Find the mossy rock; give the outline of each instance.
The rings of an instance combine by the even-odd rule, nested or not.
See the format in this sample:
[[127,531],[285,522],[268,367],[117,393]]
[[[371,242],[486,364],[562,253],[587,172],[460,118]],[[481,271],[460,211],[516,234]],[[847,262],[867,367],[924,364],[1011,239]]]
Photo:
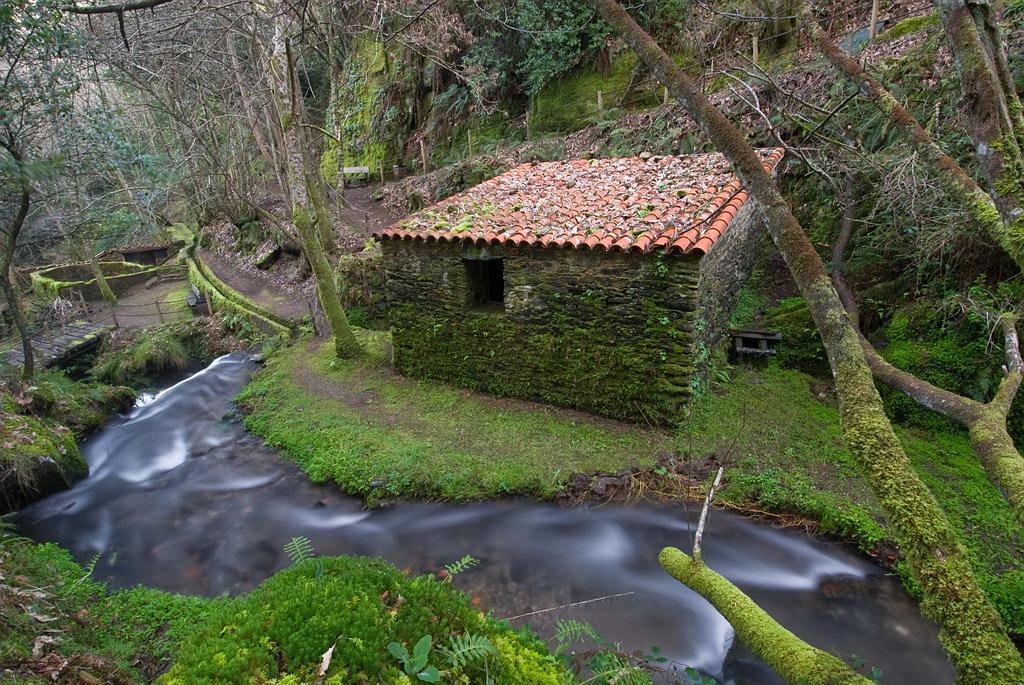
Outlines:
[[51,421],[12,412],[9,405],[0,411],[0,425],[4,438],[0,444],[0,512],[13,511],[31,502],[68,487],[88,474],[88,466],[78,449],[73,433],[66,427]]

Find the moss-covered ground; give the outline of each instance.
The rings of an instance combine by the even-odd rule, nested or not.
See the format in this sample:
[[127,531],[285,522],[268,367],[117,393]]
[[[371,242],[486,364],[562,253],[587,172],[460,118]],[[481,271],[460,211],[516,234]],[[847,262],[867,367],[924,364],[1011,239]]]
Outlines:
[[[675,433],[615,423],[541,405],[497,399],[468,391],[397,377],[386,364],[387,333],[363,331],[359,335],[370,351],[362,360],[332,360],[329,346],[306,340],[278,352],[240,396],[248,428],[298,462],[316,481],[330,481],[371,501],[403,496],[473,499],[515,494],[551,497],[567,486],[573,473],[614,472],[635,467],[670,478],[682,470],[701,478],[719,464],[727,466],[721,502],[750,512],[777,515],[855,543],[884,557],[893,554],[884,517],[843,442],[831,385],[803,372],[781,368],[737,369],[730,380],[697,400],[685,425]],[[988,481],[963,433],[953,428],[896,427],[908,453],[962,535],[983,585],[1013,631],[1024,632],[1024,536],[1010,509]],[[683,465],[666,474],[661,459],[674,454]]]
[[[219,683],[311,683],[323,652],[335,647],[325,683],[410,683],[388,646],[393,640],[411,650],[427,634],[434,645],[421,671],[432,665],[444,674],[445,682],[484,682],[478,676],[486,668],[496,683],[532,683],[554,685],[572,681],[572,676],[533,634],[516,631],[478,611],[467,596],[433,576],[410,577],[383,561],[358,557],[310,558],[280,572],[249,594],[215,599],[179,596],[143,587],[109,593],[61,548],[51,544],[39,545],[7,535],[0,536],[0,568],[18,572],[0,577],[0,607],[4,628],[0,633],[0,681],[23,683],[128,683],[156,681],[165,685]],[[477,650],[465,650],[466,636],[472,636]],[[460,654],[459,666],[452,663],[455,651]]]
[[88,468],[78,449],[76,441],[105,421],[110,414],[130,406],[134,399],[134,393],[130,388],[91,382],[75,382],[59,370],[45,370],[37,373],[29,385],[13,378],[0,378],[0,513],[17,508],[57,489],[67,487],[87,474]]
[[395,375],[385,363],[387,333],[364,331],[359,334],[371,351],[359,360],[334,360],[331,346],[307,340],[276,354],[238,398],[247,414],[246,426],[299,462],[315,481],[336,481],[344,490],[374,500],[396,496],[416,496],[463,500],[508,495],[553,496],[573,473],[616,470],[633,463],[653,467],[659,456],[673,448],[669,433],[635,430],[630,426],[544,405],[502,400],[437,384],[404,379]]

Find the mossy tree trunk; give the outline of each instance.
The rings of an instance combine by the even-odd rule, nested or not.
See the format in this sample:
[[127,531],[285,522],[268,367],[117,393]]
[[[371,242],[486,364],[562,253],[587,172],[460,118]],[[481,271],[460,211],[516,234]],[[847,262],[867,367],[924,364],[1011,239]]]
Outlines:
[[[770,233],[809,306],[829,357],[839,399],[844,437],[890,521],[892,531],[922,592],[922,611],[939,625],[941,641],[958,669],[961,683],[1024,683],[1024,661],[1009,637],[997,612],[981,590],[965,552],[937,501],[912,467],[884,411],[857,334],[844,309],[822,261],[761,161],[741,132],[709,101],[702,91],[615,0],[589,1],[657,76],[728,160],[764,213]],[[783,668],[774,654],[759,654],[775,668]]]
[[767,662],[788,682],[809,685],[869,685],[872,681],[856,672],[838,658],[805,642],[777,622],[750,598],[728,580],[698,560],[673,547],[666,547],[659,555],[660,564],[671,576],[703,597],[732,625],[738,638],[758,654],[769,654],[773,657]]
[[333,334],[336,352],[339,357],[357,356],[361,351],[342,306],[328,255],[333,239],[330,214],[327,207],[326,194],[317,168],[311,161],[313,157],[305,131],[305,107],[296,69],[297,49],[292,43],[290,36],[293,20],[289,10],[281,6],[274,18],[274,34],[270,59],[270,70],[278,100],[293,218],[303,250],[312,270],[317,286],[318,295]]
[[97,255],[92,255],[89,260],[91,269],[103,299],[112,306],[117,305],[117,298],[106,279],[102,269]]
[[894,366],[880,356],[868,340],[861,335],[861,343],[871,370],[878,379],[927,408],[955,421],[967,429],[972,448],[994,485],[1003,492],[1018,521],[1024,521],[1024,461],[1007,430],[1007,418],[1013,401],[1021,384],[1022,367],[1016,328],[1017,316],[1005,315],[1001,318],[1007,362],[1006,372],[992,400],[987,403],[978,402],[935,386]]
[[[804,26],[809,36],[826,59],[849,79],[884,112],[914,147],[935,169],[938,182],[961,202],[971,215],[1020,267],[1024,271],[1024,218],[1021,214],[1020,199],[1024,192],[1020,147],[1014,138],[1006,139],[1006,144],[975,141],[979,157],[989,179],[989,188],[987,192],[951,157],[940,148],[933,138],[917,121],[909,110],[879,81],[868,73],[861,64],[838,46],[817,22],[808,3],[800,5]],[[992,153],[992,145],[1003,148],[1003,152]],[[1003,106],[995,103],[994,110],[1002,110]],[[989,130],[985,126],[977,125],[972,128]],[[1018,102],[1014,94],[1011,101]]]
[[959,73],[970,133],[977,157],[994,202],[1019,250],[1024,250],[1024,156],[1021,149],[1024,136],[1024,115],[1004,49],[996,15],[997,3],[966,0],[934,0],[949,45],[953,53]]
[[23,355],[22,379],[29,380],[34,374],[34,354],[31,345],[31,335],[19,302],[12,274],[17,241],[31,205],[32,187],[28,177],[22,169],[22,158],[19,150],[16,146],[0,141],[0,145],[7,150],[19,172],[19,197],[18,206],[5,229],[3,245],[0,251],[0,286],[4,293],[13,322],[19,334]]

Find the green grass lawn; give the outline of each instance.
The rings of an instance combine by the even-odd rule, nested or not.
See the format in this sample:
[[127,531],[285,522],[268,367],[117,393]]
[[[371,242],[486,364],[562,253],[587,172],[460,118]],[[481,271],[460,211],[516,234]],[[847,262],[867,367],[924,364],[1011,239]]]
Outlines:
[[358,361],[332,360],[332,347],[304,341],[276,354],[238,398],[248,414],[245,425],[293,458],[317,481],[334,480],[346,491],[374,499],[402,495],[463,500],[514,494],[551,498],[572,473],[615,470],[631,465],[653,466],[660,455],[673,449],[673,436],[657,430],[637,430],[625,424],[595,419],[579,413],[534,404],[493,399],[481,394],[397,377],[384,362],[381,346],[388,334],[367,331],[361,335],[375,350]]
[[[386,363],[387,333],[359,331],[369,353],[360,360],[333,360],[331,346],[305,340],[275,353],[240,396],[248,428],[293,459],[317,481],[331,481],[371,502],[401,496],[470,500],[507,495],[554,497],[574,473],[613,472],[632,467],[655,470],[662,455],[687,455],[695,474],[709,473],[718,463],[727,466],[721,500],[737,507],[802,518],[824,532],[856,543],[866,550],[886,549],[890,539],[880,509],[842,440],[838,413],[828,384],[801,372],[776,368],[740,369],[723,387],[698,399],[683,427],[674,432],[633,426],[543,405],[495,398],[451,387],[398,377]],[[1024,632],[1024,535],[1005,502],[988,481],[962,432],[941,433],[897,427],[897,432],[913,462],[961,534],[982,583],[1013,631]]]

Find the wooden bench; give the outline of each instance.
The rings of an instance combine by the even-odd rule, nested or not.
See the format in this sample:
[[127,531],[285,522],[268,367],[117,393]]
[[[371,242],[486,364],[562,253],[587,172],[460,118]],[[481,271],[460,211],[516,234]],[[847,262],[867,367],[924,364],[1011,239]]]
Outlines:
[[733,340],[733,349],[738,357],[742,359],[744,355],[751,354],[761,356],[768,356],[777,354],[776,346],[778,342],[782,340],[782,334],[777,331],[753,328],[733,329],[728,332]]
[[370,171],[369,167],[363,166],[355,166],[349,167],[347,166],[342,168],[342,182],[343,186],[348,185],[349,178],[351,177],[353,181],[358,181],[360,185],[365,185],[369,180]]

